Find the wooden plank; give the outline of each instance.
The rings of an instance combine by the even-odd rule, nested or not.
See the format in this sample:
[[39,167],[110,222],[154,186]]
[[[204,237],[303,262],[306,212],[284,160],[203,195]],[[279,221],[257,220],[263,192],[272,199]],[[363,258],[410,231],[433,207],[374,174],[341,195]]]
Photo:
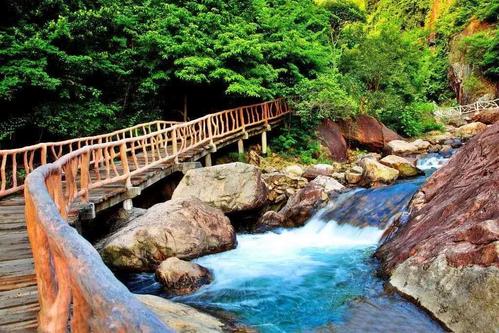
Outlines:
[[37,285],[25,287],[0,292],[0,309],[10,308],[25,305],[36,303],[38,302],[38,294]]

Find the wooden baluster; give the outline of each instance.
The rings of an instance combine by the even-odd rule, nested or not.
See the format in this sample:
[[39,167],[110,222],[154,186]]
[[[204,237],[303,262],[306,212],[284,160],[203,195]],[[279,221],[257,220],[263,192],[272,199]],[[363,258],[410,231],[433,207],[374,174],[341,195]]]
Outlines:
[[116,177],[120,175],[117,168],[115,159],[118,154],[115,150],[115,146],[111,146],[113,147],[110,147],[111,153],[111,164],[113,171]]
[[87,150],[87,152],[83,153],[81,158],[80,173],[81,171],[80,178],[80,188],[83,192],[82,198],[85,203],[88,203],[89,199],[89,192],[90,178],[89,174],[90,158],[90,154]]
[[23,154],[23,163],[26,175],[30,173],[30,171],[28,161],[28,153],[26,150]]
[[1,186],[0,191],[5,191],[6,189],[7,181],[6,172],[5,167],[6,169],[7,156],[9,155],[5,154],[2,154],[2,159],[0,173],[1,171]]
[[41,164],[43,165],[47,164],[47,146],[45,143],[42,147],[41,152]]
[[177,138],[177,130],[175,127],[172,132],[172,149],[175,163],[179,163],[178,155]]
[[246,132],[245,125],[244,113],[243,108],[239,108],[239,121],[241,128],[243,132]]
[[12,187],[15,188],[17,187],[17,168],[16,153],[13,153],[12,156]]
[[207,127],[208,132],[208,136],[210,148],[214,146],[213,135],[213,128],[212,130],[213,122],[213,116],[209,116],[207,119],[207,123],[208,129]]
[[130,175],[130,170],[128,162],[127,152],[127,148],[125,143],[120,144],[120,158],[123,169],[123,175],[127,175],[125,187],[129,188],[132,186]]
[[105,147],[104,150],[104,159],[105,163],[106,179],[110,178],[110,157],[108,149],[110,148]]
[[139,169],[139,165],[138,160],[136,155],[135,144],[136,146],[136,141],[134,141],[130,144],[132,145],[131,150],[133,160],[135,167],[135,169]]

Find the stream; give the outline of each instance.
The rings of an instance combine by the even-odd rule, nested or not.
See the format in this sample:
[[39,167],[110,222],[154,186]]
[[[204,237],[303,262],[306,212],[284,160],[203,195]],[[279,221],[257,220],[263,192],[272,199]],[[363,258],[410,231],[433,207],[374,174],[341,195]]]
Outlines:
[[[358,189],[342,194],[329,205],[318,212],[301,228],[276,230],[262,234],[238,234],[238,246],[234,250],[199,258],[194,261],[213,271],[214,281],[191,295],[171,298],[175,301],[185,303],[210,312],[228,313],[235,320],[260,332],[443,332],[442,328],[424,312],[395,293],[384,291],[384,281],[376,275],[378,262],[371,257],[383,232],[378,223],[386,224],[395,214],[403,211],[414,194],[425,181],[423,176],[376,189]],[[153,294],[168,297],[150,272],[130,275],[124,282],[132,292]],[[418,166],[428,175],[447,161],[438,155],[429,155],[418,162]]]

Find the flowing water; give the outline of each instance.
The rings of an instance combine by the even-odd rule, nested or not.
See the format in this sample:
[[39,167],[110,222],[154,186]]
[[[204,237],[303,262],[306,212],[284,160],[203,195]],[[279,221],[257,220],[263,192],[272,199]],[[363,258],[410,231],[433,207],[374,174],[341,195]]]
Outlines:
[[[236,320],[260,332],[441,332],[441,327],[415,306],[396,295],[386,293],[383,288],[383,281],[376,276],[377,263],[372,257],[383,231],[369,223],[359,223],[368,226],[358,227],[346,224],[360,216],[374,214],[376,220],[386,218],[403,209],[422,182],[421,178],[378,189],[352,191],[342,195],[332,204],[319,212],[303,227],[294,229],[283,229],[262,234],[238,234],[238,247],[231,251],[199,258],[196,262],[210,269],[214,276],[214,282],[191,295],[173,299],[202,309],[230,313]],[[132,292],[165,295],[153,274],[136,274],[125,281]],[[441,165],[439,157],[430,156],[419,164],[429,170]],[[376,205],[356,208],[350,203],[364,200],[368,204],[376,200]],[[341,208],[347,206],[356,213],[352,215],[344,213]],[[392,207],[385,211],[384,206]]]

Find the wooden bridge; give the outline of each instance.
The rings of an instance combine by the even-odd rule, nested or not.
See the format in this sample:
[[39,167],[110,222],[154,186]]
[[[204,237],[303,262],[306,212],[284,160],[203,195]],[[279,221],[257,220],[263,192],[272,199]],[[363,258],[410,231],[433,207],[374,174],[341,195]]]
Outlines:
[[444,119],[451,119],[460,118],[480,111],[485,109],[494,108],[499,108],[499,98],[494,100],[486,101],[479,101],[471,104],[465,105],[461,105],[454,107],[439,107],[435,109],[434,114],[437,118]]
[[140,125],[103,135],[51,143],[44,143],[24,148],[0,151],[0,332],[27,331],[60,332],[69,330],[81,332],[166,332],[171,330],[129,292],[104,264],[96,251],[67,221],[78,219],[80,213],[91,217],[107,207],[123,203],[126,208],[130,208],[132,198],[140,194],[141,190],[185,166],[184,162],[190,162],[205,158],[205,164],[211,165],[211,154],[221,147],[237,142],[240,150],[243,146],[243,140],[254,135],[261,135],[264,153],[267,145],[266,133],[291,112],[284,100],[279,100],[227,110],[184,123],[157,121]]

